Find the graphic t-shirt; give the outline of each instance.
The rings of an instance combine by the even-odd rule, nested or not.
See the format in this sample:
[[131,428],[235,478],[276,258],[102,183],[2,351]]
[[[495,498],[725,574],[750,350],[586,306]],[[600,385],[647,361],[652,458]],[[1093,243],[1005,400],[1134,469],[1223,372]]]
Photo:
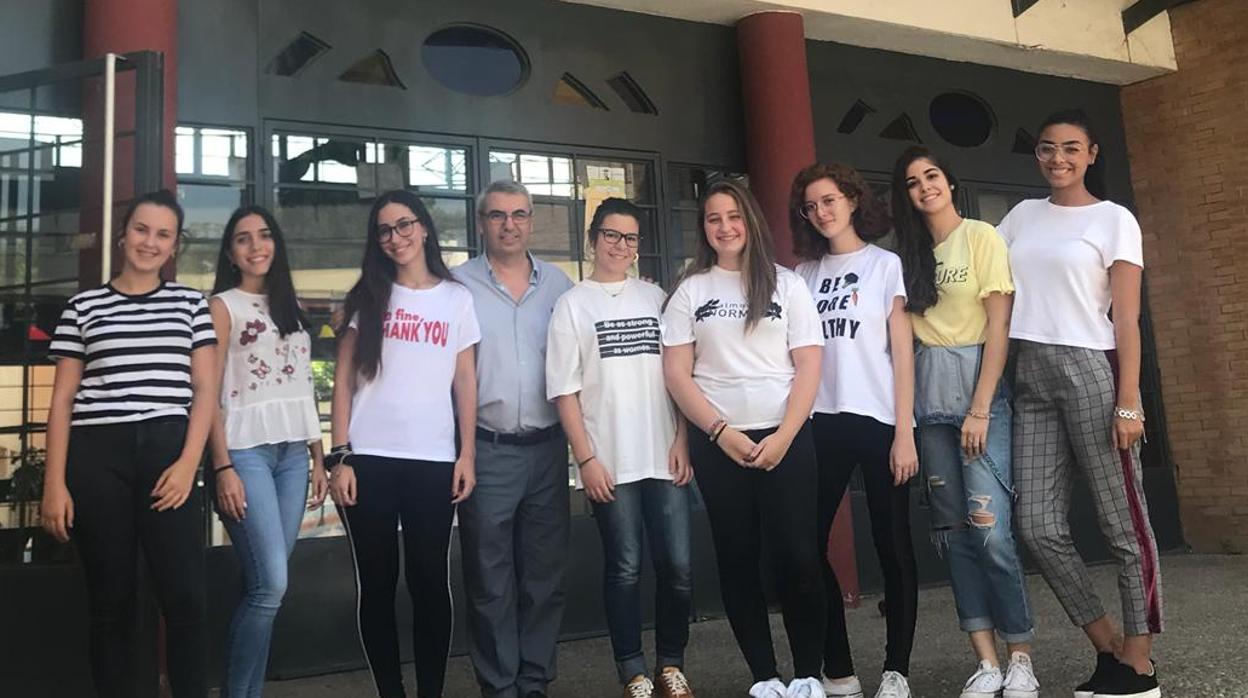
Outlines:
[[747,334],[745,327],[747,305],[741,273],[713,266],[709,271],[686,278],[674,292],[663,315],[663,345],[672,346],[695,343],[693,378],[712,406],[736,429],[762,429],[778,426],[783,418],[795,373],[790,350],[804,346],[822,346],[824,342],[810,294],[800,278],[788,269],[777,267],[777,287],[772,300],[759,322]]
[[383,337],[380,367],[375,378],[367,383],[361,378],[353,399],[348,438],[355,453],[406,459],[446,462],[455,461],[455,431],[452,395],[452,385],[458,353],[481,340],[471,293],[459,283],[443,281],[433,288],[420,290],[393,285],[389,307],[383,318]]
[[[590,280],[583,281],[559,298],[550,322],[545,366],[548,399],[577,393],[593,452],[619,485],[646,479],[672,479],[667,466],[668,452],[676,436],[676,415],[664,383],[660,336],[660,313],[665,294],[658,286],[636,279],[629,279],[619,284],[603,284]],[[578,470],[576,486],[581,487]]]
[[49,347],[49,356],[82,360],[84,369],[72,410],[71,425],[78,426],[132,422],[162,417],[188,415],[192,399],[191,354],[196,349],[217,344],[207,302],[200,292],[180,284],[164,281],[153,292],[131,296],[115,290],[111,284],[78,293],[68,300]]
[[993,293],[1013,293],[1013,287],[1005,242],[992,225],[978,220],[965,219],[941,243],[935,246],[937,302],[922,314],[910,313],[916,339],[929,346],[969,346],[983,343],[988,318],[982,301]]
[[1143,267],[1141,230],[1134,216],[1124,207],[1109,201],[1075,207],[1054,205],[1047,198],[1022,201],[1010,211],[998,227],[1009,248],[1009,259],[1016,289],[1009,337],[1048,344],[1108,350],[1116,347],[1112,323],[1108,316],[1112,300],[1108,269],[1118,259]]
[[815,301],[823,337],[826,341],[823,357],[821,382],[814,405],[814,412],[829,414],[846,412],[870,417],[891,426],[896,422],[893,366],[889,341],[888,321],[895,298],[906,298],[901,261],[897,255],[869,243],[855,252],[838,255],[826,254],[822,258],[801,263],[796,270],[809,288]]

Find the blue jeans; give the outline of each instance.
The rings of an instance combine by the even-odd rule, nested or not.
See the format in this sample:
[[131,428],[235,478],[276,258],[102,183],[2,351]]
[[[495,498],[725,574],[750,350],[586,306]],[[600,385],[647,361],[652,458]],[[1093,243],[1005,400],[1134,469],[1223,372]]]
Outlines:
[[961,452],[960,427],[943,423],[920,426],[920,458],[923,465],[930,505],[933,536],[946,554],[961,629],[967,632],[996,629],[1008,643],[1029,642],[1034,633],[1026,594],[1024,576],[1012,528],[1012,492],[1009,462],[1009,407],[999,399],[1003,411],[994,406],[989,432],[987,453],[968,462]]
[[668,480],[646,479],[617,486],[614,492],[615,501],[603,504],[593,503],[593,511],[601,536],[604,554],[604,596],[608,625],[620,682],[625,683],[635,676],[648,674],[642,644],[642,607],[640,581],[644,532],[656,572],[656,669],[669,666],[683,668],[685,648],[688,642],[691,604],[690,486],[678,487]]
[[227,636],[226,653],[227,670],[222,695],[234,698],[259,698],[264,684],[274,620],[287,587],[287,562],[297,538],[305,508],[309,478],[309,458],[306,443],[287,442],[229,451],[232,463],[245,488],[246,514],[241,522],[222,517],[240,564],[243,580],[243,595],[234,613]]
[[922,347],[916,355],[916,403],[919,425],[919,454],[929,500],[933,539],[947,559],[960,627],[964,632],[995,630],[1009,643],[1029,642],[1034,635],[1023,572],[1012,527],[1013,497],[1011,459],[1012,413],[1004,381],[991,406],[985,454],[968,461],[961,448],[961,425],[973,391],[973,381],[978,374],[979,348]]

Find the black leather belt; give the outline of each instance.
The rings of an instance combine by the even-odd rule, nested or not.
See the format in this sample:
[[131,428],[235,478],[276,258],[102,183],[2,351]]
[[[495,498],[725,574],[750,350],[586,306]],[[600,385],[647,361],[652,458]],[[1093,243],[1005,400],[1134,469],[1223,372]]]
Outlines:
[[544,443],[562,435],[563,431],[560,424],[556,423],[550,427],[521,433],[498,433],[479,426],[476,429],[476,438],[485,441],[498,445],[530,446]]

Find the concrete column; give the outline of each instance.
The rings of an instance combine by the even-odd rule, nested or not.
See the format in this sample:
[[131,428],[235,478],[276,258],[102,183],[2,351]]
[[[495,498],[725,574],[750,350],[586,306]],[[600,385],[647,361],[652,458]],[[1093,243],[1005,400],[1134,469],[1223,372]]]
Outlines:
[[[782,264],[793,266],[795,262],[788,216],[790,187],[797,172],[816,161],[813,120],[803,21],[801,14],[790,12],[760,12],[741,19],[736,25],[745,119],[747,165],[751,189],[758,201],[772,233],[778,259]],[[832,529],[827,555],[837,575],[847,605],[856,606],[859,592],[851,510],[848,494],[842,502]]]

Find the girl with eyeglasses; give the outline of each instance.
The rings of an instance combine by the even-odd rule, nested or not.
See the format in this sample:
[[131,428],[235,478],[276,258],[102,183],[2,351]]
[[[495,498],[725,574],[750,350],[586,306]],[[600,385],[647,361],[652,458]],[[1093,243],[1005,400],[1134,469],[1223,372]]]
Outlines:
[[41,515],[44,528],[59,541],[74,540],[83,565],[90,616],[90,657],[94,687],[101,698],[129,698],[155,691],[155,685],[141,686],[133,672],[140,642],[150,646],[151,638],[136,638],[136,566],[140,546],[164,621],[169,685],[176,698],[204,698],[208,693],[205,571],[202,506],[195,479],[216,408],[215,337],[207,301],[197,290],[161,279],[161,268],[172,259],[182,238],[183,212],[174,194],[164,190],[135,197],[124,216],[117,247],[122,257],[121,272],[108,283],[69,298],[48,351],[57,363],[48,420],[46,466]]
[[[1051,187],[1050,197],[1020,202],[997,227],[1007,242],[1016,291],[1010,326],[1017,353],[1013,445],[1019,533],[1072,622],[1081,627],[1098,655],[1092,677],[1075,689],[1076,698],[1157,698],[1161,694],[1150,657],[1153,635],[1162,631],[1162,597],[1156,542],[1148,520],[1138,448],[1145,429],[1139,389],[1141,342],[1139,323],[1143,261],[1141,231],[1135,217],[1125,208],[1104,198],[1098,171],[1100,148],[1092,121],[1080,110],[1054,113],[1042,123],[1036,153],[1040,170]],[[1104,609],[1072,540],[1068,519],[1076,469],[1089,485],[1102,533],[1118,566],[1124,637]]]
[[[735,637],[753,676],[751,698],[821,698],[820,674],[825,610],[817,520],[817,472],[809,417],[819,379],[822,338],[810,293],[797,275],[774,263],[770,233],[754,198],[744,186],[732,180],[722,180],[708,186],[700,201],[702,235],[698,237],[696,257],[666,302],[663,318],[664,363],[667,388],[691,425],[690,456],[710,521],[724,606]],[[761,544],[766,538],[793,659],[794,678],[786,685],[779,676],[760,571]]]
[[378,694],[383,698],[406,696],[400,666],[395,607],[401,525],[405,577],[413,608],[413,641],[418,696],[441,697],[452,629],[452,603],[448,581],[448,552],[455,507],[473,491],[477,397],[473,346],[481,339],[470,292],[453,279],[443,260],[434,222],[423,202],[413,193],[399,189],[379,196],[370,211],[360,279],[345,298],[345,324],[340,330],[332,408],[332,450],[326,461],[331,471],[331,495],[342,513],[355,564],[360,638]]
[[[691,604],[690,492],[686,486],[692,480],[685,429],[664,386],[659,320],[664,296],[662,289],[627,274],[637,258],[645,213],[625,199],[607,198],[596,208],[588,231],[593,255],[593,273],[559,298],[550,321],[546,358],[547,396],[555,402],[577,466],[577,483],[591,503],[604,550],[604,598],[616,667],[626,698],[691,698],[693,694],[683,671]],[[643,546],[649,549],[656,573],[655,624],[656,657],[654,674],[648,674],[642,639],[641,567]]]
[[[1030,643],[1034,634],[1024,575],[1012,529],[1011,409],[1002,376],[1008,352],[1008,332],[1013,288],[1005,243],[990,224],[960,217],[955,205],[958,182],[952,171],[925,147],[913,146],[903,152],[893,168],[892,203],[898,251],[902,259],[910,316],[916,338],[915,399],[921,461],[926,481],[933,541],[947,562],[960,628],[967,633],[980,664],[962,689],[961,698],[1037,698],[1039,691],[1030,660]],[[1006,642],[1010,665],[1003,673],[998,660],[994,633],[999,633]]]
[[[790,196],[790,220],[796,255],[804,260],[796,269],[814,295],[825,345],[821,356],[822,378],[814,404],[813,429],[818,468],[819,533],[822,550],[827,549],[829,531],[855,468],[861,468],[876,551],[884,577],[887,633],[886,657],[876,698],[909,698],[908,676],[917,612],[917,570],[910,536],[909,481],[918,467],[913,428],[913,351],[901,262],[897,255],[869,243],[887,233],[891,223],[884,206],[855,170],[842,164],[812,164],[794,178]],[[845,623],[841,589],[826,559],[822,567],[827,599],[823,672],[827,696],[862,696],[861,682],[855,676]]]
[[224,226],[210,307],[218,341],[217,355],[221,381],[221,406],[212,433],[213,486],[218,510],[238,558],[243,578],[243,593],[230,623],[226,646],[226,672],[223,696],[259,697],[263,690],[273,624],[288,583],[287,563],[296,541],[305,509],[319,507],[327,494],[327,481],[322,461],[321,432],[312,386],[310,325],[296,298],[282,233],[274,217],[263,207],[249,206],[236,210]]

